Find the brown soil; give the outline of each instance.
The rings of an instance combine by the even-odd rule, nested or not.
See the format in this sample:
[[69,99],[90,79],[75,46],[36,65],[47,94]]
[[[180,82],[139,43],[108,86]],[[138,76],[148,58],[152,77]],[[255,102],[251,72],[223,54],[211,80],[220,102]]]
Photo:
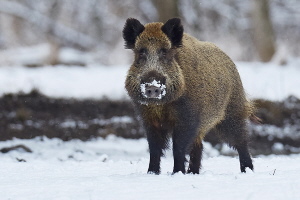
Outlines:
[[[100,100],[55,99],[44,96],[35,90],[28,94],[9,94],[0,98],[0,140],[2,141],[14,138],[20,138],[27,139],[39,136],[45,136],[49,138],[60,138],[64,140],[78,139],[87,140],[98,137],[105,137],[110,134],[126,138],[139,138],[144,137],[144,132],[135,114],[132,104],[128,101],[110,101],[106,99]],[[256,100],[257,111],[256,115],[262,119],[262,124],[258,124],[250,123],[251,141],[251,151],[253,155],[277,153],[278,154],[288,154],[294,152],[294,149],[300,147],[300,100],[295,97],[290,97],[282,102],[272,102],[264,100]],[[205,140],[217,147],[221,142],[213,135],[208,135]],[[272,149],[275,143],[282,144],[284,148],[279,151]],[[282,130],[282,134],[274,134],[272,130],[275,126],[277,132]],[[286,134],[287,128],[292,131]]]

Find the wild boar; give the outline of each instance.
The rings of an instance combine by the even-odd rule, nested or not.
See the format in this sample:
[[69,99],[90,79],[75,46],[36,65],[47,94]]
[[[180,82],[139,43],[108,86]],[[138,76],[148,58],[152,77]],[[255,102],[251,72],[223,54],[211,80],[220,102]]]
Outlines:
[[238,151],[241,171],[245,172],[246,167],[253,169],[252,160],[248,148],[248,136],[246,124],[247,119],[253,112],[253,105],[246,97],[239,74],[234,63],[225,53],[212,43],[200,41],[185,33],[180,18],[169,19],[165,24],[159,22],[143,25],[136,19],[130,18],[126,21],[123,31],[123,37],[125,41],[125,48],[134,50],[134,60],[128,72],[125,83],[125,87],[141,119],[146,133],[149,146],[150,158],[148,173],[160,174],[160,158],[168,147],[170,135],[172,137],[174,164],[173,173],[179,172],[186,173],[185,165],[186,159],[186,154],[190,154],[188,173],[198,174],[200,168],[203,148],[202,141],[207,133],[212,132],[218,136]]

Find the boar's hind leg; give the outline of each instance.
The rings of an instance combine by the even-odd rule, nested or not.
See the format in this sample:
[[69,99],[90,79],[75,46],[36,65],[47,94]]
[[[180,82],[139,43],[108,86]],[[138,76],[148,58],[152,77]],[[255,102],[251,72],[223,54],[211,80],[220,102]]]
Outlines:
[[195,174],[199,174],[200,166],[201,168],[201,163],[203,147],[201,140],[199,139],[194,142],[190,155],[190,159],[189,164],[188,173]]
[[167,148],[168,144],[168,138],[167,131],[158,130],[158,129],[152,127],[151,129],[150,127],[146,129],[147,134],[147,138],[149,146],[150,156],[150,160],[149,164],[148,173],[159,174],[160,174],[160,163],[161,157],[163,154],[163,150]]
[[241,119],[227,118],[218,125],[217,127],[219,131],[221,138],[226,142],[232,147],[238,151],[240,163],[240,168],[241,172],[246,172],[246,167],[249,167],[253,171],[253,167],[252,160],[249,153],[248,144],[248,136],[246,127],[246,123],[244,119]]

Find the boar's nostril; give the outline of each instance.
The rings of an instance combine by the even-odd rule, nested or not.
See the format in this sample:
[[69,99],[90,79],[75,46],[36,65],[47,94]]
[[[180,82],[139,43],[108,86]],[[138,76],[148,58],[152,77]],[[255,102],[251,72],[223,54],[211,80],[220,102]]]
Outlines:
[[148,98],[158,98],[161,94],[162,92],[160,88],[155,86],[146,86],[145,91],[146,91],[145,94]]

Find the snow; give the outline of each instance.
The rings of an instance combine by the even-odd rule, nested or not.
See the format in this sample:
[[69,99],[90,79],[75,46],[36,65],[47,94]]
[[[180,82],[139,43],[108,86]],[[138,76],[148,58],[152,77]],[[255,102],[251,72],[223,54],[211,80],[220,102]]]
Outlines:
[[[104,66],[93,64],[86,67],[66,66],[61,65],[57,66],[48,66],[36,68],[29,68],[21,66],[0,66],[0,95],[11,92],[15,93],[21,91],[27,93],[33,89],[37,89],[46,95],[53,97],[72,98],[84,99],[91,98],[97,99],[105,97],[114,100],[128,98],[124,86],[125,79],[129,65],[113,66]],[[300,85],[300,58],[292,58],[288,60],[286,65],[282,66],[274,62],[267,63],[253,62],[237,62],[236,64],[238,69],[245,89],[249,98],[262,98],[277,101],[282,100],[291,95],[300,98],[300,90],[298,86]]]
[[265,125],[259,125],[253,126],[253,129],[262,136],[274,137],[279,138],[283,138],[287,137],[295,140],[299,140],[300,138],[300,131],[298,126],[296,124],[296,126],[289,124],[285,124],[285,126],[280,128],[274,125],[269,125],[263,124]]
[[51,48],[49,44],[40,44],[33,47],[26,47],[3,50],[0,51],[0,62],[3,66],[3,64],[10,65],[28,65],[40,63],[44,62],[50,54]]
[[[19,150],[12,151],[6,154],[0,154],[0,166],[1,176],[0,183],[1,199],[73,199],[150,199],[222,199],[226,200],[237,199],[300,199],[300,155],[282,156],[261,156],[254,159],[255,172],[249,171],[245,174],[240,173],[238,157],[228,157],[216,155],[210,145],[205,144],[204,158],[202,162],[203,167],[199,175],[187,175],[179,174],[171,175],[173,162],[172,153],[168,151],[166,157],[162,159],[162,172],[160,176],[146,174],[149,160],[147,143],[146,139],[134,140],[128,140],[115,137],[109,137],[105,139],[97,139],[86,142],[75,140],[64,142],[58,139],[37,138],[29,140],[14,139],[10,141],[0,142],[0,148],[21,144],[25,145],[31,149],[34,153],[29,153]],[[23,158],[26,162],[17,162]]]
[[247,93],[250,98],[262,98],[277,101],[282,100],[286,98],[291,95],[297,96],[299,99],[300,95],[300,90],[298,86],[300,85],[300,59],[290,59],[287,64],[282,66],[271,62],[270,63],[250,62],[238,62],[237,65],[244,87]]
[[7,67],[0,67],[0,91],[0,95],[11,92],[16,93],[21,91],[27,93],[33,89],[37,89],[46,95],[54,97],[73,98],[77,98],[81,99],[88,98],[102,98],[105,96],[111,99],[120,99],[125,97],[126,95],[124,87],[125,78],[127,73],[127,68],[123,66],[116,66],[112,67],[100,66],[76,67],[72,66],[72,67],[60,65],[61,66],[48,66],[36,68],[29,68],[21,66]]
[[[128,116],[115,116],[109,119],[100,119],[96,118],[91,120],[87,123],[83,122],[84,121],[79,121],[68,119],[64,121],[61,121],[58,126],[62,127],[63,128],[75,128],[77,127],[81,129],[86,129],[92,124],[97,124],[102,126],[107,125],[120,123],[122,124],[133,123],[133,118],[132,118]],[[25,122],[28,125],[38,126],[38,124],[29,124],[27,123],[32,123],[32,121],[28,120]],[[19,129],[22,130],[22,127]],[[20,126],[22,126],[21,124]]]

